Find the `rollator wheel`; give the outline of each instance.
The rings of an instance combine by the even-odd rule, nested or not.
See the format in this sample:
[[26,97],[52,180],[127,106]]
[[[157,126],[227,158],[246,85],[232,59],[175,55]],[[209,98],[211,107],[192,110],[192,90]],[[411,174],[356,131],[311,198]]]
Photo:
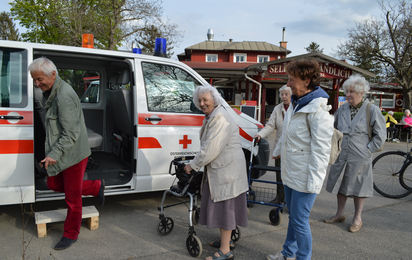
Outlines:
[[193,225],[197,225],[199,223],[200,215],[200,209],[201,208],[197,207],[193,209],[192,220]]
[[241,234],[240,230],[238,226],[237,225],[235,230],[232,230],[231,236],[231,240],[234,242],[238,241],[240,238]]
[[281,222],[282,220],[282,216],[280,212],[279,208],[274,208],[276,209],[272,209],[269,213],[269,217],[270,221],[274,226],[278,226]]
[[192,257],[197,257],[202,254],[202,245],[200,240],[196,235],[192,234],[193,235],[189,235],[186,241],[186,246],[189,253]]
[[171,218],[167,217],[166,218],[162,218],[158,223],[157,230],[158,233],[163,236],[167,235],[173,230],[174,226],[174,222]]

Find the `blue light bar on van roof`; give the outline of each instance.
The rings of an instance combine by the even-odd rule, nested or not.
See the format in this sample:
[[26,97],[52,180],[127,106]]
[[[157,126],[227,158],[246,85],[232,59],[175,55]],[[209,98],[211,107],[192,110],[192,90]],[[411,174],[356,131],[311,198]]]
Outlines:
[[167,57],[166,52],[167,45],[166,43],[166,39],[164,38],[156,38],[155,45],[154,56],[165,57]]
[[142,49],[140,48],[133,48],[133,53],[140,54],[142,53]]

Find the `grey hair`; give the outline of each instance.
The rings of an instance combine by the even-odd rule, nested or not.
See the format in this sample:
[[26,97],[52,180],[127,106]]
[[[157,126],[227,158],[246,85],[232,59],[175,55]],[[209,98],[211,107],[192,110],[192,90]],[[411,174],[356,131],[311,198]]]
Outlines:
[[210,92],[212,98],[214,102],[214,106],[217,107],[217,106],[222,104],[223,100],[223,99],[220,94],[215,87],[214,87],[210,85],[201,85],[203,86],[198,86],[195,90],[193,96],[193,102],[198,109],[201,110],[199,102],[199,95],[202,93]]
[[389,116],[390,115],[393,115],[395,113],[392,111],[388,111]]
[[56,72],[56,76],[58,76],[58,73],[57,68],[54,63],[50,60],[44,57],[41,57],[36,59],[28,66],[28,70],[31,72],[39,71],[43,72],[46,76],[51,76],[54,70]]
[[411,113],[409,109],[405,109],[404,112],[405,114],[407,112]]
[[292,91],[290,87],[289,88],[286,84],[282,86],[279,90],[279,94],[280,96],[282,91],[287,91],[288,89],[290,93],[292,96]]
[[368,81],[366,81],[366,79],[359,74],[355,74],[350,76],[349,79],[344,82],[342,87],[345,95],[346,95],[346,92],[351,88],[353,88],[356,93],[363,93],[364,96],[369,89],[370,89]]

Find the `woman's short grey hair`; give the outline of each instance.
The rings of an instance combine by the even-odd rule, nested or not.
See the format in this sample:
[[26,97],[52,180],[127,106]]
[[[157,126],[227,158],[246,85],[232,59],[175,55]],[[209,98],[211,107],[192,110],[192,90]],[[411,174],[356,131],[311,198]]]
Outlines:
[[346,93],[349,89],[353,88],[356,93],[362,93],[364,96],[369,89],[370,89],[368,81],[366,81],[366,79],[360,75],[358,74],[354,74],[356,75],[352,75],[344,82],[342,87],[345,95],[346,95]]
[[56,72],[56,76],[58,76],[58,72],[56,67],[54,63],[50,60],[44,57],[41,57],[36,59],[28,66],[28,70],[31,72],[41,71],[42,72],[47,76],[51,76],[54,70]]
[[201,85],[203,86],[198,86],[195,90],[193,96],[193,102],[198,109],[201,110],[199,102],[199,95],[202,93],[210,92],[212,98],[214,102],[214,105],[215,107],[222,104],[223,100],[223,99],[220,94],[215,87],[214,87],[210,85],[204,85],[206,86]]
[[393,115],[395,113],[392,111],[388,111],[389,116],[390,115]]
[[286,84],[282,86],[279,90],[279,94],[280,96],[282,91],[287,91],[288,89],[290,93],[292,96],[292,91],[290,87],[289,88]]
[[405,109],[404,114],[408,113],[406,112],[411,113],[409,109]]

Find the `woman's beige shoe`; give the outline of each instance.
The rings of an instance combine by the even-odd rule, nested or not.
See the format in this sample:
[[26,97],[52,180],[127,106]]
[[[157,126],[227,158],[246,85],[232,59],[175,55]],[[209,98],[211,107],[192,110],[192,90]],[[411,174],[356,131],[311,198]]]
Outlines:
[[329,219],[325,219],[324,222],[330,224],[332,224],[338,222],[344,222],[346,218],[345,216],[344,216],[337,218],[334,216]]
[[361,229],[363,222],[362,222],[358,225],[354,224],[354,223],[350,226],[349,231],[350,232],[354,233],[359,231]]

